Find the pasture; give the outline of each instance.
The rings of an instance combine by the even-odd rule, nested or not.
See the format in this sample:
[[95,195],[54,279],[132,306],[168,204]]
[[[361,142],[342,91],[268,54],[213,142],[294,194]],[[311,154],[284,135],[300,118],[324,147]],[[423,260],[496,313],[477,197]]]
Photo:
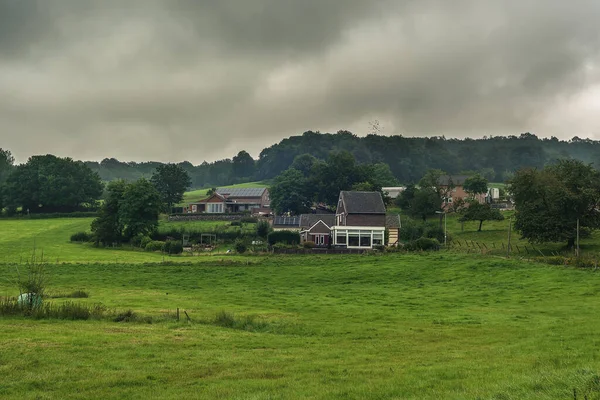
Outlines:
[[[0,297],[17,295],[15,263],[29,256],[34,240],[37,251],[44,251],[49,282],[47,290],[52,295],[84,289],[90,297],[75,300],[87,304],[99,303],[118,311],[131,310],[153,323],[138,322],[42,320],[0,316],[0,398],[51,399],[89,398],[354,399],[374,398],[419,399],[572,399],[574,388],[580,399],[600,399],[599,277],[598,272],[488,256],[445,251],[426,254],[403,254],[328,256],[234,256],[164,257],[160,254],[114,249],[99,249],[69,242],[70,234],[88,228],[91,219],[56,219],[52,220],[0,220]],[[222,311],[251,323],[222,326],[215,317]],[[186,310],[192,321],[174,319],[175,309]],[[483,226],[503,235],[503,221]],[[463,235],[479,235],[470,228],[465,224]],[[57,304],[73,299],[55,298],[47,300]]]

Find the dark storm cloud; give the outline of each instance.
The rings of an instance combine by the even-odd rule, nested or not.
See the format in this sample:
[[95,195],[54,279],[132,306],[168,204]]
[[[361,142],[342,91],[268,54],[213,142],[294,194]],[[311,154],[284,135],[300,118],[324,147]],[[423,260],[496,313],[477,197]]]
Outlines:
[[348,128],[358,134],[368,133],[370,120],[380,120],[386,134],[459,136],[493,134],[516,134],[525,131],[562,137],[593,136],[600,128],[594,115],[600,110],[600,81],[598,71],[600,1],[586,0],[566,2],[558,0],[458,1],[430,0],[414,1],[252,0],[236,1],[150,0],[112,1],[72,0],[54,1],[0,0],[0,129],[0,147],[11,149],[21,160],[32,153],[52,153],[86,159],[117,158],[200,161],[228,157],[242,149],[256,152],[280,138],[310,129],[328,131]]

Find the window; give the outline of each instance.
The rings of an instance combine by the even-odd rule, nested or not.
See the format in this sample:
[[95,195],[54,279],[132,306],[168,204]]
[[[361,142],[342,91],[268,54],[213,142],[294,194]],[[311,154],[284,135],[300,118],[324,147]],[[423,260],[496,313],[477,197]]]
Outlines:
[[346,231],[338,231],[336,234],[336,244],[340,244],[344,245],[347,243],[346,238]]
[[223,213],[223,203],[208,203],[207,206],[207,212],[210,213]]
[[370,247],[371,245],[371,232],[369,231],[362,231],[360,235],[360,246],[363,247]]
[[373,245],[382,245],[383,243],[383,234],[379,233],[374,233],[373,236]]
[[359,247],[360,245],[360,237],[358,233],[353,233],[351,230],[348,234],[348,246],[355,247]]
[[197,205],[192,205],[192,206],[191,208],[193,213],[196,213],[197,211]]

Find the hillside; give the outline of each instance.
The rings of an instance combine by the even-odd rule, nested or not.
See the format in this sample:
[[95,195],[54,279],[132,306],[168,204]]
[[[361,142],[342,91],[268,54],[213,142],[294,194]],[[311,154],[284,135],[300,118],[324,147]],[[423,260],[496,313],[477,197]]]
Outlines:
[[[192,178],[193,188],[204,188],[273,178],[290,165],[296,156],[307,153],[324,160],[331,151],[347,151],[353,154],[359,163],[383,162],[388,164],[396,177],[402,183],[417,182],[429,168],[441,169],[449,173],[458,173],[462,171],[480,171],[489,181],[502,182],[514,171],[523,167],[540,167],[559,158],[573,158],[597,165],[600,161],[600,142],[576,137],[568,141],[562,141],[555,138],[541,138],[527,133],[516,136],[487,137],[482,139],[447,139],[443,137],[417,138],[394,136],[371,135],[360,137],[349,132],[339,132],[335,134],[323,134],[316,132],[306,132],[301,135],[288,138],[262,150],[258,159],[254,161],[244,150],[231,158],[194,166],[189,162],[180,163]],[[121,179],[136,179],[143,176],[149,177],[159,163],[153,162],[137,163],[106,159],[101,162],[85,162],[105,180]]]

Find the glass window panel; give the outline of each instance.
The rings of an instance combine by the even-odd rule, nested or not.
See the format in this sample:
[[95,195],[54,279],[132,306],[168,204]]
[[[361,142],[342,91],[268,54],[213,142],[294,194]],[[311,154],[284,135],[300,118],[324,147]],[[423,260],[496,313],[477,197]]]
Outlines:
[[371,236],[369,235],[361,235],[360,238],[360,246],[363,247],[370,247],[371,245]]
[[348,246],[351,246],[358,247],[360,242],[359,240],[359,236],[357,235],[355,236],[349,236],[348,241]]

